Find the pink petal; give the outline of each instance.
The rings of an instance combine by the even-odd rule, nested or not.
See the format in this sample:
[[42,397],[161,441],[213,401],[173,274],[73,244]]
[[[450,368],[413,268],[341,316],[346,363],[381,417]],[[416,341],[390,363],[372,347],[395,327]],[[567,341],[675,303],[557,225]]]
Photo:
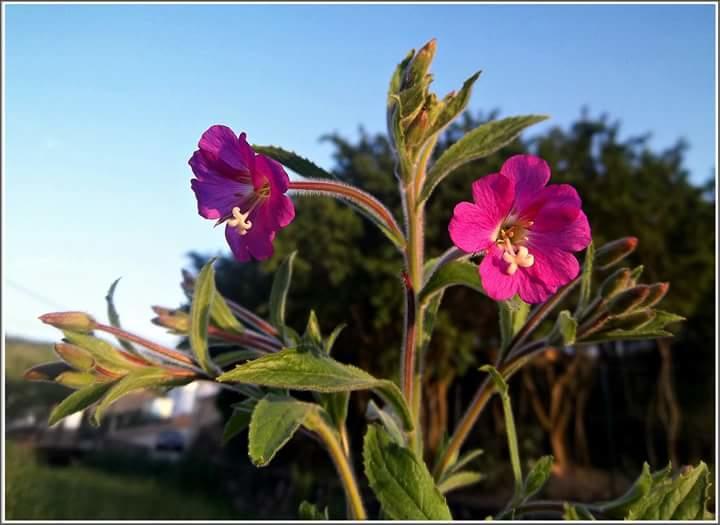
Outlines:
[[500,172],[514,181],[515,191],[515,210],[521,215],[523,215],[523,211],[538,197],[540,192],[550,179],[550,169],[547,163],[539,157],[531,155],[515,155],[506,160],[502,166]]
[[575,220],[582,204],[581,200],[575,189],[567,184],[549,185],[542,189],[537,199],[525,210],[526,218],[534,221],[533,229],[547,231],[560,229]]
[[577,252],[587,247],[592,240],[591,231],[586,214],[581,210],[576,210],[574,219],[568,221],[569,214],[561,220],[559,214],[562,209],[558,209],[554,214],[552,221],[548,219],[544,226],[554,225],[556,229],[546,228],[537,228],[539,222],[533,226],[528,237],[528,246],[532,254],[532,250],[543,252],[552,249],[563,250],[567,252]]
[[519,283],[520,271],[512,275],[507,274],[506,270],[509,265],[502,258],[503,250],[493,245],[487,252],[479,267],[479,271],[483,287],[488,296],[497,301],[507,300],[513,297],[517,292]]
[[239,195],[245,195],[254,190],[249,184],[243,184],[243,183],[207,172],[202,179],[191,179],[191,187],[196,196],[198,208],[198,213],[205,218],[210,219],[218,219],[231,213],[232,208],[239,205],[242,199]]
[[239,235],[234,228],[227,226],[225,232],[226,239],[236,259],[241,262],[247,262],[253,259],[259,260],[263,260],[271,257],[274,252],[272,243],[275,237],[275,232],[264,228],[260,225],[254,223],[253,226],[246,235]]
[[246,153],[242,147],[239,139],[229,127],[221,125],[214,125],[207,130],[202,136],[199,142],[199,148],[208,154],[211,158],[217,162],[222,162],[233,171],[239,172],[245,174],[249,174],[250,168],[247,163]]
[[539,304],[545,302],[555,291],[547,286],[546,283],[539,280],[526,268],[519,268],[516,274],[518,277],[518,294],[523,301],[529,304]]
[[249,262],[252,258],[248,249],[247,242],[245,238],[247,235],[243,236],[239,235],[235,229],[229,226],[226,226],[225,233],[226,241],[227,241],[236,260],[243,262]]
[[267,179],[271,188],[271,192],[286,193],[288,189],[289,181],[289,177],[280,164],[266,156],[258,154],[255,161],[255,171],[253,174],[253,182],[256,188],[261,187]]
[[569,282],[577,276],[580,269],[578,261],[571,253],[556,248],[546,247],[542,250],[534,250],[529,246],[530,252],[534,257],[534,264],[525,270],[534,282],[538,282],[543,284],[554,293],[559,288]]
[[513,184],[511,180],[501,174],[492,174],[473,182],[472,189],[474,203],[462,202],[455,206],[453,216],[449,225],[449,234],[454,244],[459,248],[469,253],[484,250],[494,243],[498,233],[498,229],[509,212],[513,202]]

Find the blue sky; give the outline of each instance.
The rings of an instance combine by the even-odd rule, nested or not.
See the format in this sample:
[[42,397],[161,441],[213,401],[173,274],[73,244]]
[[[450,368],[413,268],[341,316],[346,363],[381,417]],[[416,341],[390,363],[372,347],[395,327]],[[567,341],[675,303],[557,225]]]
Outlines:
[[544,112],[553,118],[528,134],[576,120],[583,105],[621,120],[624,135],[652,132],[654,148],[669,146],[682,136],[691,144],[686,163],[694,182],[710,178],[715,164],[715,11],[709,5],[5,5],[5,45],[3,313],[6,333],[54,340],[58,333],[35,320],[39,314],[56,309],[84,309],[104,319],[104,293],[113,279],[122,276],[116,301],[126,327],[169,343],[173,339],[149,323],[151,304],[174,306],[184,300],[179,287],[179,269],[189,263],[185,254],[191,250],[227,253],[222,230],[197,216],[187,163],[201,133],[215,122],[246,131],[251,142],[279,144],[310,157],[326,168],[332,167],[330,146],[317,142],[321,135],[335,130],[353,139],[360,124],[371,132],[383,131],[386,86],[393,67],[409,50],[436,36],[439,48],[434,65],[435,89],[441,95],[457,87],[478,68],[483,70],[469,107],[474,110],[499,108],[503,115]]

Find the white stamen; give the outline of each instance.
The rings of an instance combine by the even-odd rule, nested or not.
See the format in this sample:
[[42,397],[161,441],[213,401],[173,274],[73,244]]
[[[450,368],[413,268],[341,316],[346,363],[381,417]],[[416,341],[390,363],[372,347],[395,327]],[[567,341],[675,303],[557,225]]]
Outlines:
[[239,207],[233,207],[232,212],[233,218],[228,220],[227,223],[230,227],[235,228],[239,235],[243,236],[246,235],[252,226],[252,222],[246,219],[249,215],[250,211],[242,213]]
[[529,253],[526,246],[518,246],[516,253],[515,248],[506,237],[505,242],[505,250],[503,254],[503,260],[508,263],[508,267],[506,268],[506,272],[508,275],[512,275],[517,271],[518,267],[522,267],[526,268],[531,267],[534,263],[534,256]]

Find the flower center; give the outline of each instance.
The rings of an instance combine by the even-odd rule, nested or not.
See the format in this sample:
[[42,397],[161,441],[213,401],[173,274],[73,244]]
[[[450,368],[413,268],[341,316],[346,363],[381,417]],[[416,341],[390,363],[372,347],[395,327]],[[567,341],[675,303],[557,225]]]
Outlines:
[[517,272],[518,267],[528,268],[534,264],[534,256],[528,252],[528,248],[523,243],[527,241],[527,228],[533,225],[531,221],[521,224],[515,224],[507,228],[501,228],[495,244],[504,249],[503,260],[508,263],[506,270],[507,275],[512,275]]
[[239,207],[233,207],[232,212],[233,218],[228,220],[227,222],[230,227],[235,228],[239,235],[243,236],[246,235],[252,226],[252,222],[247,219],[249,215],[251,210],[244,213],[242,213]]

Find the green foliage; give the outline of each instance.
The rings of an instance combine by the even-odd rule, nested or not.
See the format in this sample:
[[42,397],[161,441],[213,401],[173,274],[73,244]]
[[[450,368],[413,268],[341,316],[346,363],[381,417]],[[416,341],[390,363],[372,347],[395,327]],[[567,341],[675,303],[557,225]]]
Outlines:
[[230,440],[242,432],[249,427],[252,413],[256,404],[256,400],[247,398],[242,402],[233,405],[233,410],[225,425],[223,433],[223,444],[227,444]]
[[318,521],[329,520],[328,509],[326,506],[322,511],[315,505],[307,501],[302,501],[300,505],[298,510],[299,518],[306,521]]
[[287,396],[277,396],[271,394],[266,396],[257,403],[251,417],[249,433],[249,455],[253,463],[259,467],[266,466],[280,449],[289,441],[297,430],[304,422],[309,413],[318,411],[319,407],[313,404],[302,402]]
[[454,170],[470,161],[488,156],[497,151],[512,141],[526,128],[535,123],[545,120],[547,116],[533,115],[511,117],[483,124],[474,130],[467,133],[459,140],[442,154],[430,169],[419,199],[422,202],[428,199],[437,185]]
[[568,310],[563,310],[558,315],[555,327],[554,334],[550,337],[551,342],[557,342],[565,346],[569,346],[574,344],[576,340],[576,334],[578,325],[577,321]]
[[[105,297],[107,305],[108,314],[108,318],[111,325],[118,328],[121,328],[120,319],[119,315],[114,304],[114,296],[117,285],[121,278],[117,278],[111,285]],[[120,338],[117,338],[120,345],[130,352],[135,354],[138,352],[130,342]]]
[[476,265],[469,262],[461,261],[452,261],[445,264],[432,274],[430,278],[423,288],[420,294],[420,302],[427,303],[434,295],[450,286],[460,285],[465,286],[480,292],[484,293]]
[[521,300],[516,294],[514,297],[506,301],[498,302],[501,348],[505,351],[508,347],[512,339],[519,331],[526,322],[529,311],[529,305]]
[[102,397],[113,385],[113,383],[99,383],[86,386],[80,389],[63,399],[52,411],[47,424],[51,426],[68,416],[85,409],[102,398]]
[[477,483],[483,480],[486,476],[480,472],[464,470],[447,475],[438,485],[438,489],[442,494],[446,494],[451,491],[466,487]]
[[591,298],[592,286],[593,266],[595,254],[594,244],[592,241],[586,249],[583,265],[581,270],[580,291],[576,313],[580,313],[588,304]]
[[93,358],[96,364],[111,372],[119,374],[123,374],[129,371],[140,368],[142,365],[126,357],[109,343],[101,339],[85,334],[66,330],[63,333],[65,341],[86,350]]
[[282,332],[285,327],[285,313],[287,297],[292,278],[293,262],[298,252],[294,251],[287,256],[276,270],[270,295],[270,320],[276,328]]
[[536,495],[544,486],[550,478],[552,465],[554,460],[553,456],[550,455],[544,456],[537,460],[531,469],[526,478],[523,485],[522,502],[526,501]]
[[328,172],[321,168],[311,161],[291,151],[289,151],[277,146],[263,146],[253,145],[253,149],[258,153],[263,154],[275,160],[303,177],[316,178],[335,178],[333,174]]
[[390,518],[398,520],[450,520],[452,517],[444,497],[435,485],[433,479],[424,462],[420,460],[408,449],[401,446],[380,426],[370,425],[365,436],[363,451],[365,474],[384,511]]
[[377,379],[361,369],[338,362],[326,355],[310,351],[303,351],[296,349],[283,349],[283,350],[240,365],[218,377],[217,381],[251,384],[273,387],[326,393],[373,389],[386,401],[399,411],[407,430],[412,429],[412,419],[401,393],[395,384],[390,381]]
[[215,259],[211,259],[201,270],[195,284],[190,312],[191,326],[189,337],[191,347],[197,361],[206,372],[213,374],[213,368],[208,349],[208,325],[210,318],[211,305],[216,294],[213,264]]

